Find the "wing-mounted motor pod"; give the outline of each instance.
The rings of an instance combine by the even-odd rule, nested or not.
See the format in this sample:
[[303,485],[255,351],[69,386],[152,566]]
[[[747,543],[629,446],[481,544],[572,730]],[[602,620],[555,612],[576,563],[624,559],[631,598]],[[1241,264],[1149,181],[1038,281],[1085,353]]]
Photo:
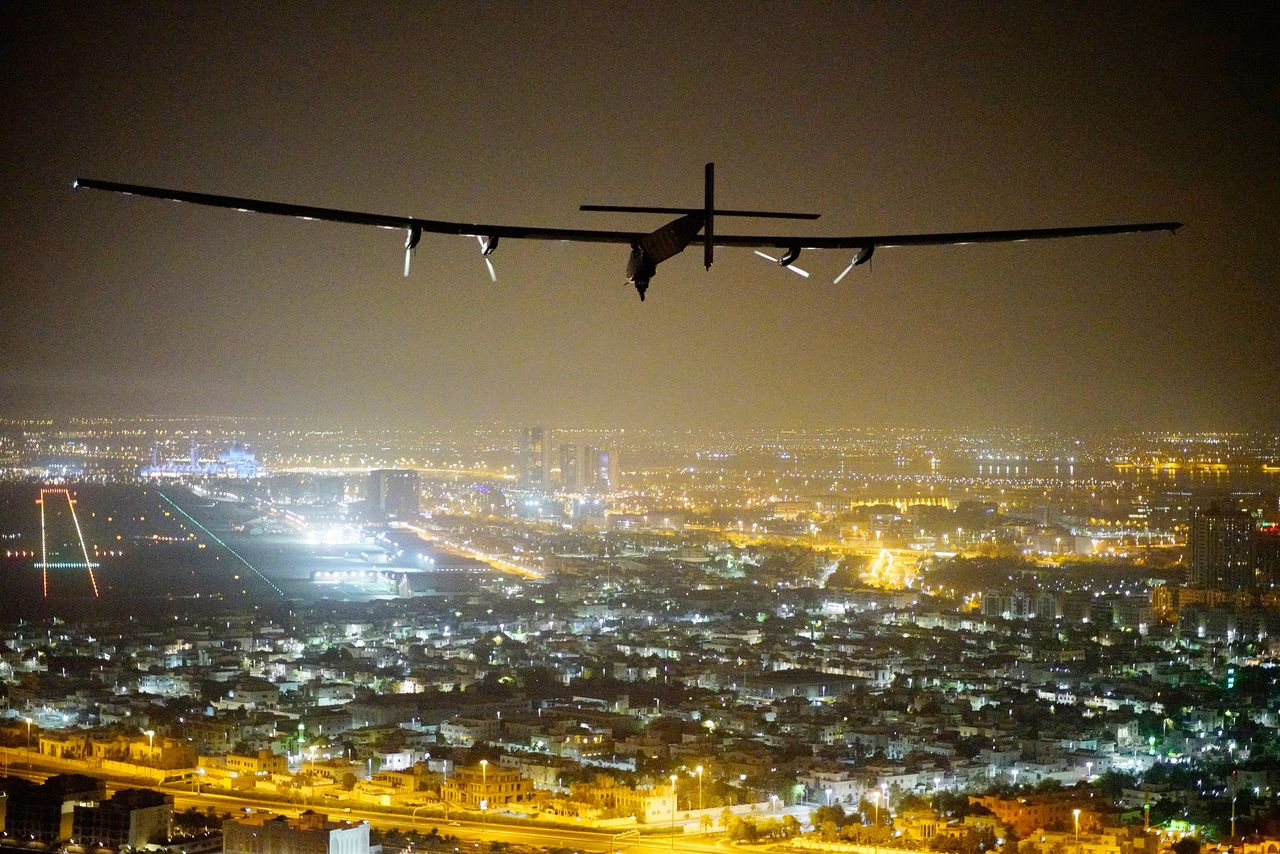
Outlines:
[[837,284],[856,266],[862,265],[871,259],[875,248],[873,244],[860,249],[853,257],[850,263],[835,279],[833,283]]
[[476,235],[486,267],[492,281],[496,283],[496,271],[492,262],[489,257],[493,254],[499,242],[499,238],[495,236],[486,236]]
[[627,281],[635,286],[643,302],[649,282],[656,271],[657,264],[683,251],[701,231],[705,218],[702,211],[683,215],[649,234],[633,245],[627,268]]
[[422,229],[416,225],[406,230],[406,235],[404,265],[404,276],[409,277],[412,254],[420,242],[422,234]]
[[798,259],[802,250],[797,246],[792,246],[787,249],[786,253],[781,256],[776,258],[759,250],[754,251],[756,255],[775,263],[803,277],[808,278],[810,274],[801,268],[794,266],[794,262]]

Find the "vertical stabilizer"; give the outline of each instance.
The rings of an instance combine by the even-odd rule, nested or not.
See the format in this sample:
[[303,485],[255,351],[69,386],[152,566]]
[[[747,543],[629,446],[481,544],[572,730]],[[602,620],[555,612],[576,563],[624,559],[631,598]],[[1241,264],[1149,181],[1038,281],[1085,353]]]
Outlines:
[[714,163],[707,163],[705,167],[704,180],[704,262],[705,268],[709,270],[713,263],[714,253]]

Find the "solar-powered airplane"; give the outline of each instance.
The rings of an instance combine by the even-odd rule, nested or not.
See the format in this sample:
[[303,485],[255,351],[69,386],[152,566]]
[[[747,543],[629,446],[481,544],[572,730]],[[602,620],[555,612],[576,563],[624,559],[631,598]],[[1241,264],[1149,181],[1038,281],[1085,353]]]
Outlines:
[[[606,205],[582,205],[579,210],[679,215],[654,231],[644,232],[538,227],[503,224],[464,223],[353,211],[210,194],[81,178],[73,182],[73,188],[87,188],[252,212],[400,230],[405,233],[404,275],[408,277],[411,258],[424,233],[475,236],[490,276],[496,282],[496,273],[490,258],[502,238],[627,244],[630,248],[625,280],[636,288],[642,302],[657,266],[692,244],[702,244],[706,269],[713,265],[715,246],[754,248],[756,254],[803,277],[810,275],[794,265],[803,249],[853,249],[851,261],[834,280],[837,284],[856,266],[866,263],[878,248],[1004,242],[1176,230],[1181,222],[1157,222],[1014,230],[887,235],[823,236],[781,235],[715,234],[715,217],[815,220],[820,214],[716,209],[714,203],[714,163],[705,165],[703,208]],[[776,250],[772,256],[765,249]]]

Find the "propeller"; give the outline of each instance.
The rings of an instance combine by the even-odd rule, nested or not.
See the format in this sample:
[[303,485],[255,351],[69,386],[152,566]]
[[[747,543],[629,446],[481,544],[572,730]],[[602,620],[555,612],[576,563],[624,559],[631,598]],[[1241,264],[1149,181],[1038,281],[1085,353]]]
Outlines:
[[858,250],[847,267],[835,278],[833,284],[839,284],[842,279],[856,266],[866,263],[871,257],[874,251],[874,246],[869,246]]
[[[755,254],[787,269],[803,277],[808,278],[810,274],[806,271],[800,268],[794,266],[791,262],[793,259],[791,252],[781,258],[776,258],[765,253],[759,250],[754,250]],[[798,255],[797,251],[794,255]]]
[[404,265],[404,276],[408,277],[410,272],[411,260],[412,254],[416,248],[420,241],[422,233],[419,227],[414,226],[406,230],[405,254]]
[[851,261],[847,267],[835,278],[833,284],[839,284],[844,277],[852,270],[855,265],[855,262]]
[[492,262],[489,257],[494,251],[498,243],[498,237],[484,237],[476,234],[476,238],[479,243],[483,258],[492,282],[496,282],[496,271]]

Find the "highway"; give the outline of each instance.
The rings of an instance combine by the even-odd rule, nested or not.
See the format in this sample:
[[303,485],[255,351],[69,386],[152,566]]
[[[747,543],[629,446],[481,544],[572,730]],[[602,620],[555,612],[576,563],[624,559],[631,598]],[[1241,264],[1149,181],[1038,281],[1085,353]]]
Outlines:
[[431,815],[410,816],[400,812],[336,804],[284,804],[242,795],[192,791],[190,784],[160,785],[150,780],[106,773],[78,761],[53,759],[36,755],[28,758],[24,750],[0,748],[10,775],[40,781],[56,773],[80,773],[105,778],[108,794],[122,788],[145,787],[173,794],[176,812],[192,807],[202,810],[213,808],[219,815],[249,809],[294,816],[308,809],[327,814],[334,820],[366,821],[376,829],[416,830],[426,834],[434,827],[443,835],[454,835],[462,842],[479,846],[481,842],[500,841],[540,847],[569,847],[581,852],[609,852],[622,851],[626,854],[669,854],[680,851],[686,854],[712,854],[723,850],[714,843],[718,836],[677,838],[665,833],[615,840],[616,832],[572,829],[535,823],[509,824]]

